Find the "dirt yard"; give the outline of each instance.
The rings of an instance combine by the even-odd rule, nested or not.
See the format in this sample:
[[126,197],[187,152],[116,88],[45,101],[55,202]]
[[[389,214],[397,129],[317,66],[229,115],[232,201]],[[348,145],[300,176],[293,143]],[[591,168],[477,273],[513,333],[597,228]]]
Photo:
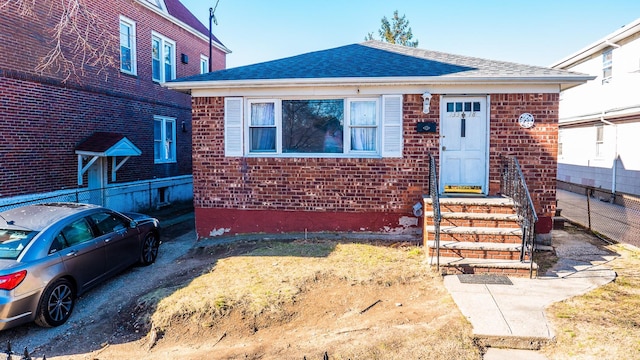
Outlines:
[[[196,313],[174,318],[162,330],[154,329],[149,321],[157,305],[140,299],[159,289],[181,288],[215,269],[225,259],[251,259],[260,248],[274,244],[260,242],[212,249],[194,245],[189,233],[165,242],[159,259],[164,256],[165,260],[146,268],[135,268],[86,295],[80,300],[71,320],[59,328],[41,329],[31,325],[3,332],[0,341],[12,341],[16,350],[27,344],[35,358],[60,359],[118,360],[127,359],[419,359],[481,359],[480,350],[472,344],[470,326],[459,312],[438,278],[421,266],[410,265],[418,270],[418,274],[397,274],[398,279],[385,279],[373,273],[372,280],[358,280],[333,273],[317,273],[300,284],[293,301],[267,306],[257,313],[251,304],[237,304],[214,318]],[[359,266],[355,264],[343,264],[346,268]],[[377,261],[374,256],[366,262]]]

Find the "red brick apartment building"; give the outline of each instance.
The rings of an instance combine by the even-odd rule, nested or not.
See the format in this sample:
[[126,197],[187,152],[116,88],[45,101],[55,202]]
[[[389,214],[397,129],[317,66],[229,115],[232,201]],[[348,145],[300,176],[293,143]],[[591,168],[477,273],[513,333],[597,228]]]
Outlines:
[[[191,145],[192,118],[190,95],[163,87],[164,82],[177,78],[207,72],[210,61],[214,70],[224,69],[228,50],[214,35],[210,59],[209,30],[177,0],[116,0],[112,1],[80,0],[78,9],[63,9],[60,2],[9,2],[0,11],[0,205],[43,197],[63,196],[74,193],[77,200],[103,203],[124,210],[191,199]],[[42,68],[43,60],[57,45],[54,31],[65,11],[70,22],[89,34],[86,38],[97,49],[105,51],[101,56],[107,63],[94,63],[90,52],[84,61],[71,25],[64,28],[59,43],[62,54],[75,64],[70,68],[63,61]],[[148,192],[140,198],[130,194],[108,202],[107,189],[124,184],[138,184]],[[86,198],[77,190],[100,189]]]

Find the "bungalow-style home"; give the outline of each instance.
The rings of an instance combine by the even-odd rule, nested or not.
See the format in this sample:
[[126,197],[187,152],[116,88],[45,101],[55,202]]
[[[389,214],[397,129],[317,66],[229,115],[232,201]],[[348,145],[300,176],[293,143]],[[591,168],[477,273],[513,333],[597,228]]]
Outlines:
[[640,83],[640,19],[637,19],[561,60],[552,65],[554,69],[575,71],[592,75],[596,78],[582,86],[562,91],[559,112],[559,133],[558,178],[560,186],[569,190],[579,190],[584,193],[584,187],[588,187],[600,197],[621,204],[640,205],[640,147],[637,140],[640,135],[640,99],[637,94]]
[[[418,236],[421,230],[422,207],[429,206],[430,170],[437,170],[439,182],[436,192],[444,203],[461,197],[475,202],[498,197],[504,172],[502,156],[512,156],[518,160],[538,216],[537,231],[541,234],[550,233],[555,206],[558,104],[560,90],[584,83],[590,76],[559,70],[449,54],[371,41],[265,62],[166,82],[169,88],[190,93],[192,97],[193,124],[194,203],[198,237],[207,237],[225,234],[301,232],[367,232]],[[430,155],[434,158],[435,169],[430,169]]]
[[[84,0],[76,8],[66,2],[5,2],[0,8],[2,31],[0,46],[0,170],[0,208],[29,202],[52,201],[76,201],[103,204],[119,210],[140,210],[192,199],[191,124],[191,99],[189,95],[162,87],[165,81],[209,71],[209,62],[215,70],[225,69],[228,50],[214,35],[210,43],[208,28],[177,0]],[[43,64],[57,48],[63,54],[49,68]],[[58,44],[55,30],[61,19],[69,19],[63,24]],[[95,61],[98,52],[104,66]],[[88,47],[85,39],[94,50],[83,53]]]

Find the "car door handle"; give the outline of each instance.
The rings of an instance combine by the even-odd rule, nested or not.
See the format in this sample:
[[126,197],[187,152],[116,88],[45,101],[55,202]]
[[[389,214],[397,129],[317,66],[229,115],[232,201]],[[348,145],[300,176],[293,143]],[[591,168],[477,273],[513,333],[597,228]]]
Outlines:
[[78,252],[74,250],[75,251],[72,251],[66,254],[66,256],[70,257],[72,256],[76,256]]
[[107,238],[103,240],[105,241],[103,242],[107,243],[111,241],[113,239],[111,238]]

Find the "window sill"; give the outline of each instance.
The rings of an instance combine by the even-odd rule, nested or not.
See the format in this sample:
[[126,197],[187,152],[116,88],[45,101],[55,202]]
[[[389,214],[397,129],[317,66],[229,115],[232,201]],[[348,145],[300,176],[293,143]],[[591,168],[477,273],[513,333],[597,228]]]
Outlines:
[[376,154],[281,154],[259,153],[251,153],[243,155],[248,158],[283,158],[285,159],[290,158],[294,158],[323,159],[325,158],[330,159],[332,158],[343,159],[373,158],[374,159],[383,158],[380,154],[374,153]]
[[124,72],[126,71],[120,70],[120,74],[125,76],[137,79],[138,78],[138,74],[136,73]]

